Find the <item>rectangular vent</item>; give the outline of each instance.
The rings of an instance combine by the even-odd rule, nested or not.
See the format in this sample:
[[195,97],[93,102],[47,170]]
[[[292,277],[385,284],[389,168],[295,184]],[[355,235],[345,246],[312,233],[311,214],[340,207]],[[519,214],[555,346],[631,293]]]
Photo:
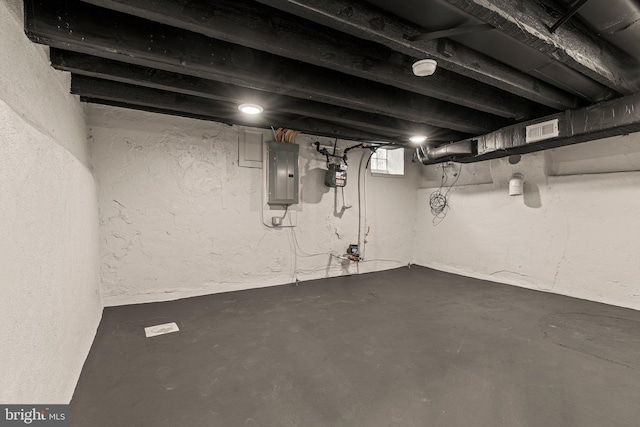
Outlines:
[[559,132],[558,119],[554,119],[552,120],[535,124],[526,127],[526,143],[534,142],[553,138],[559,136]]

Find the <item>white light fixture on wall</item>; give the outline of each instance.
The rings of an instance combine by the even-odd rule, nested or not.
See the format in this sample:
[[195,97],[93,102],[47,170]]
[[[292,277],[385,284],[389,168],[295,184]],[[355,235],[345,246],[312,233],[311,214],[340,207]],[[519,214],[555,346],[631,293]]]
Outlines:
[[255,115],[259,114],[263,112],[263,107],[257,104],[247,103],[238,106],[238,109],[242,112],[246,114]]
[[519,173],[514,173],[509,181],[509,196],[516,196],[523,195],[524,189],[524,179],[523,175]]

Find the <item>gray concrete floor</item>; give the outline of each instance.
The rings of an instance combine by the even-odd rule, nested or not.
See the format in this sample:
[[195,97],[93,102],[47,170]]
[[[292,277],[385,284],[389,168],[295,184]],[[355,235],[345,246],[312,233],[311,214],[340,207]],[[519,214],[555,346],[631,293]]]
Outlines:
[[[107,308],[71,404],[72,426],[234,427],[263,426],[494,426],[640,426],[640,312],[413,267],[364,275],[304,282],[299,286],[284,286],[213,295],[171,302]],[[181,332],[145,339],[143,327],[174,321],[179,325]]]

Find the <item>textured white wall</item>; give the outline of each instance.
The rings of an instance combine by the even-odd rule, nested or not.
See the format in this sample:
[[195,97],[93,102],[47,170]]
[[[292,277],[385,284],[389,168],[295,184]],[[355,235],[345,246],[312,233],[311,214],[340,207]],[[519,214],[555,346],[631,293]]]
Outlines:
[[[440,170],[433,166],[424,167],[422,188],[418,190],[415,259],[418,264],[475,277],[627,307],[640,309],[640,214],[640,161],[640,133],[521,156],[521,163],[510,165],[506,158],[479,163],[473,169],[463,166],[460,183],[469,185],[454,186],[449,196],[450,208],[445,219],[437,226],[433,225],[428,198],[439,180]],[[509,197],[507,187],[508,178],[515,172],[521,172],[525,178],[525,196]],[[471,179],[469,171],[477,174]]]
[[[358,227],[357,204],[357,172],[361,150],[349,152],[349,171],[344,201],[353,207],[343,210],[342,193],[323,186],[324,158],[310,147],[315,138],[300,134],[296,140],[300,147],[300,204],[291,207],[291,219],[297,226],[293,229],[271,229],[261,224],[263,208],[263,169],[238,167],[238,128],[210,122],[96,106],[88,110],[93,168],[99,188],[100,225],[103,294],[106,305],[113,305],[172,299],[202,294],[289,283],[297,279],[302,280],[405,266],[411,260],[415,211],[415,193],[419,179],[419,166],[408,162],[406,177],[367,177],[367,225],[371,227],[366,250],[366,261],[358,264],[341,261],[330,257],[329,253],[344,254],[348,245],[357,242]],[[265,220],[269,225],[271,215],[283,215],[279,207],[276,211],[264,210]],[[293,253],[294,233],[299,245],[297,258]],[[354,143],[338,141],[341,148]]]
[[29,42],[22,31],[21,1],[0,2],[0,150],[0,192],[3,202],[0,206],[0,382],[0,403],[68,403],[93,339],[101,314],[99,287],[97,200],[94,181],[87,165],[86,130],[81,105],[69,94],[68,77],[50,68],[46,50]]

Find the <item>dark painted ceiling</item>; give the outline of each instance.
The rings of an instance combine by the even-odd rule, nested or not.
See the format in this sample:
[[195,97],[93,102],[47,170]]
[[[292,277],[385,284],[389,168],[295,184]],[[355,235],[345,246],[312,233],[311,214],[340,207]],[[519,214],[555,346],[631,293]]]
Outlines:
[[[570,110],[575,111],[621,100],[623,107],[633,105],[624,100],[639,93],[640,47],[640,3],[633,0],[548,1],[544,0],[374,0],[368,1],[328,0],[25,0],[25,31],[33,41],[51,46],[52,67],[72,73],[72,91],[85,101],[259,127],[286,127],[315,134],[352,139],[406,143],[412,134],[426,134],[433,145],[472,138],[509,126]],[[414,61],[429,58],[437,60],[439,69],[430,77],[415,77],[410,69]],[[239,113],[237,105],[244,102],[259,102],[266,110],[255,118]]]

